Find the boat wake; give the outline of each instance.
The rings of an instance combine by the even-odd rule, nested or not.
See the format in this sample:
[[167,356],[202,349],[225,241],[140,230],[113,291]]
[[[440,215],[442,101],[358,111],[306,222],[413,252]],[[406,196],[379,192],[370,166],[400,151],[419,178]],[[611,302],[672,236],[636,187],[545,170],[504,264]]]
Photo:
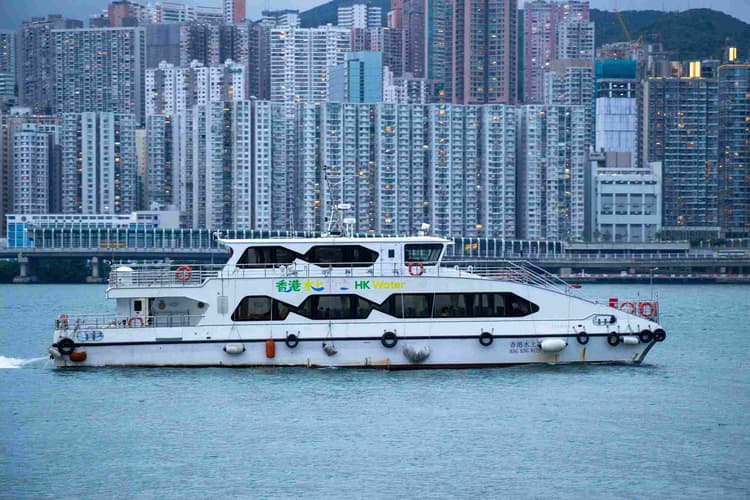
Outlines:
[[48,358],[46,356],[42,357],[25,359],[15,358],[0,356],[0,369],[12,369],[21,368],[27,365],[45,360]]

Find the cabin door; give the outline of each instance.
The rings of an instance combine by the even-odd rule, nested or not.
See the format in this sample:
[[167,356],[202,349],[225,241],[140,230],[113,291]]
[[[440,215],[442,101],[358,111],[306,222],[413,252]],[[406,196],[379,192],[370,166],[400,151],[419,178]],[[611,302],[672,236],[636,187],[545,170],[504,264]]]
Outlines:
[[402,251],[402,246],[395,244],[390,244],[386,245],[382,245],[380,253],[381,269],[377,270],[383,275],[398,275],[401,273],[403,260]]

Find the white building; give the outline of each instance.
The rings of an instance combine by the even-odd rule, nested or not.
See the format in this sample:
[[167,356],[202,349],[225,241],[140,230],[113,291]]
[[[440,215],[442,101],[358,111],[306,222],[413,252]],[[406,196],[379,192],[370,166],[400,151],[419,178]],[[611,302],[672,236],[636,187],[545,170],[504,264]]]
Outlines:
[[276,10],[272,11],[268,10],[264,10],[262,13],[261,23],[264,27],[285,29],[298,28],[300,25],[300,21],[299,10],[285,9],[283,10]]
[[338,12],[337,25],[341,27],[354,28],[374,28],[382,26],[382,9],[378,6],[369,6],[366,4],[355,4],[338,8]]
[[57,142],[54,138],[57,134],[57,125],[46,125],[30,123],[25,123],[13,136],[13,209],[16,214],[31,214],[48,213],[50,205],[50,172],[52,165],[53,146]]
[[328,67],[345,62],[345,53],[350,50],[350,29],[330,26],[313,28],[272,29],[270,46],[271,84],[271,101],[318,102],[327,100]]
[[118,214],[131,212],[136,208],[137,200],[135,136],[135,116],[131,114],[119,114],[108,112],[88,112],[84,113],[64,113],[61,136],[62,146],[62,209],[64,213],[105,214]]
[[593,240],[600,242],[649,242],[657,240],[657,234],[661,229],[661,182],[660,163],[656,162],[651,164],[649,169],[632,169],[628,164],[625,168],[608,167],[604,155],[592,158],[592,169],[595,169],[593,196],[594,220]]
[[595,23],[586,20],[576,19],[567,19],[557,24],[556,35],[556,43],[555,47],[556,55],[555,59],[579,59],[593,61],[595,57],[595,45],[594,41]]
[[146,71],[146,115],[157,114],[173,115],[181,112],[195,105],[203,105],[213,101],[236,101],[245,99],[245,67],[228,59],[225,63],[217,66],[207,67],[195,60],[187,67],[178,67],[162,61],[157,68],[151,68]]

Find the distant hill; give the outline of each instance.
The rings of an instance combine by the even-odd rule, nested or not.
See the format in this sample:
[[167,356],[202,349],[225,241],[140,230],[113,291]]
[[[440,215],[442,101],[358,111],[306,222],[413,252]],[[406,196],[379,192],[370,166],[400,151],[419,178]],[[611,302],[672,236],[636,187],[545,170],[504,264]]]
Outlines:
[[[719,58],[727,40],[731,40],[744,56],[750,48],[750,25],[724,13],[708,9],[693,9],[680,12],[642,11],[624,11],[620,12],[633,40],[643,35],[645,41],[661,42],[665,50],[672,51],[676,60]],[[596,25],[596,46],[603,44],[627,40],[614,12],[591,9],[591,19]]]
[[387,13],[390,8],[390,0],[332,0],[328,2],[300,13],[300,22],[302,27],[313,27],[328,24],[337,24],[337,19],[338,7],[351,5],[357,3],[366,3],[373,6],[380,6],[382,11],[382,24],[386,25]]
[[[731,40],[739,49],[741,55],[747,54],[750,49],[750,25],[724,13],[710,9],[693,9],[680,12],[666,12],[653,10],[631,11],[624,11],[620,13],[634,41],[643,34],[645,41],[661,42],[665,50],[673,52],[676,60],[719,58],[727,40]],[[596,25],[596,46],[603,44],[627,40],[614,12],[591,9],[591,19]],[[361,2],[364,0],[333,0],[301,13],[301,26],[306,27],[337,23],[337,7]],[[369,0],[369,5],[381,6],[385,26],[391,0]]]

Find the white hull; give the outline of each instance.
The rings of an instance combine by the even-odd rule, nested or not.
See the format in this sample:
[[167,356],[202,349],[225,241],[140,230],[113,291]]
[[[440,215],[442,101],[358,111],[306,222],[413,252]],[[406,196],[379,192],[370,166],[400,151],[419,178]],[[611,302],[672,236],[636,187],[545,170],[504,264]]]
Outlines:
[[[338,325],[333,331],[341,332],[330,336],[324,331],[306,333],[298,329],[292,330],[299,335],[297,346],[289,347],[286,341],[288,327],[274,334],[274,357],[268,358],[266,351],[266,342],[270,336],[251,336],[234,328],[213,329],[213,335],[197,335],[189,329],[168,328],[151,330],[155,335],[150,339],[115,342],[79,342],[75,350],[86,352],[86,361],[73,363],[67,355],[56,358],[54,363],[59,367],[84,366],[194,366],[267,367],[295,366],[304,367],[341,367],[394,369],[417,368],[461,368],[543,363],[616,363],[641,364],[656,341],[627,344],[621,341],[627,337],[631,343],[637,339],[637,334],[620,334],[618,345],[613,346],[608,343],[608,333],[589,333],[587,343],[582,345],[575,334],[535,334],[530,332],[513,335],[495,335],[488,347],[480,343],[479,334],[487,329],[464,322],[453,325],[451,334],[410,335],[396,327],[389,330],[397,333],[398,339],[395,347],[385,347],[381,341],[383,330],[361,325]],[[416,362],[410,359],[403,350],[406,345],[415,348],[429,347],[429,355],[426,360]],[[568,343],[560,352],[544,352],[539,345],[546,339],[561,339]],[[107,331],[108,337],[127,336],[132,338],[133,330]],[[244,352],[229,355],[224,348],[231,346],[244,346]],[[324,344],[335,348],[336,354],[328,355],[323,349]]]

